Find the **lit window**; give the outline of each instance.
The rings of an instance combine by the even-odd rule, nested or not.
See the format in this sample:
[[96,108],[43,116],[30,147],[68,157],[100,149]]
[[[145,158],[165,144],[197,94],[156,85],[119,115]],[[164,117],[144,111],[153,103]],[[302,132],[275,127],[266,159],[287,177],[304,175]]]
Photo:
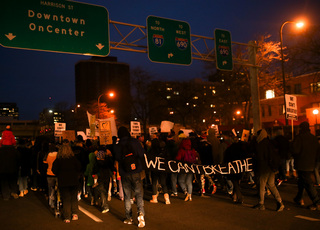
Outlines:
[[274,98],[275,97],[275,93],[274,90],[267,90],[266,93],[266,99]]

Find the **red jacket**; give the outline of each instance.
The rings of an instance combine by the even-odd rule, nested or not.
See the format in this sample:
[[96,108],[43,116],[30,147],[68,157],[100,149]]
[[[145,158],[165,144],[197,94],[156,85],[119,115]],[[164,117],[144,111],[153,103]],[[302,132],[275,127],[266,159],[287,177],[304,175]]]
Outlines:
[[15,137],[12,132],[13,131],[7,130],[6,130],[2,132],[2,137],[0,141],[0,146],[5,145],[16,145],[16,142]]

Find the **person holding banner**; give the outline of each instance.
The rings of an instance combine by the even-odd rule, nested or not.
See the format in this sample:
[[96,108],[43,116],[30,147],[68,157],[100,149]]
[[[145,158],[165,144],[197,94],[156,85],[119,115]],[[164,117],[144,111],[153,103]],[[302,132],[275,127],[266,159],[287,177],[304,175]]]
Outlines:
[[[158,188],[157,186],[158,182],[161,184],[162,190],[164,194],[165,204],[170,204],[170,202],[167,185],[166,182],[167,177],[167,173],[162,171],[151,171],[152,183],[152,200],[149,201],[152,203],[158,203],[157,196],[158,198]],[[167,152],[166,151],[165,147],[165,143],[164,141],[160,141],[158,138],[154,138],[151,142],[151,147],[148,153],[151,157],[160,157],[165,159],[168,160]]]
[[[181,161],[192,164],[197,162],[199,158],[198,153],[194,150],[196,149],[192,148],[191,141],[189,138],[184,138],[181,142],[176,159],[176,160]],[[187,201],[192,201],[192,196],[193,184],[192,186],[193,176],[194,176],[192,172],[186,173],[181,172],[178,176],[178,182],[179,184],[186,196],[184,200]]]

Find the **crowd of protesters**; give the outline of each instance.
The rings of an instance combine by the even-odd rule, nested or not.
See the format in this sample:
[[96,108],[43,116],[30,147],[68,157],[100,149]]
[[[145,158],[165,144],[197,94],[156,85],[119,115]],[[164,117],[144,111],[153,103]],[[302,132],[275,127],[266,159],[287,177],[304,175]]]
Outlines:
[[[57,143],[43,136],[37,138],[34,143],[21,138],[17,144],[9,125],[3,133],[0,143],[0,169],[1,193],[4,200],[15,199],[26,196],[30,190],[43,192],[47,198],[49,208],[57,210],[61,200],[63,206],[61,214],[65,223],[78,219],[78,207],[77,202],[81,199],[87,200],[91,205],[95,205],[103,213],[107,213],[110,208],[108,204],[112,196],[124,201],[125,215],[124,224],[133,224],[132,213],[132,203],[137,203],[139,227],[145,227],[144,190],[148,190],[152,193],[150,201],[155,204],[159,203],[159,194],[163,194],[164,203],[170,206],[173,197],[177,197],[179,192],[184,195],[184,201],[191,202],[193,193],[202,196],[216,193],[217,189],[225,190],[235,204],[243,204],[245,198],[242,193],[241,182],[246,178],[253,188],[257,188],[258,202],[252,207],[259,210],[265,210],[264,201],[265,194],[271,193],[276,201],[276,211],[282,211],[285,207],[277,187],[286,181],[290,175],[297,178],[298,190],[293,202],[299,205],[304,206],[303,194],[305,189],[313,204],[308,207],[312,210],[320,210],[320,199],[316,187],[320,185],[319,171],[320,153],[319,143],[316,137],[310,133],[309,124],[304,122],[299,125],[299,134],[291,141],[278,131],[272,138],[265,129],[259,130],[255,135],[242,139],[237,136],[218,135],[214,129],[209,129],[207,133],[197,134],[193,132],[186,134],[181,131],[177,134],[173,132],[156,134],[146,137],[133,138],[126,127],[120,127],[118,131],[118,137],[113,137],[113,144],[100,146],[97,140],[83,140],[82,136],[78,136],[74,142],[64,141]],[[190,164],[211,165],[216,165],[249,158],[253,158],[253,171],[226,175],[219,175],[195,174],[191,172],[170,173],[163,171],[151,171],[144,167],[144,154],[151,157],[160,157],[166,160],[172,160]]]

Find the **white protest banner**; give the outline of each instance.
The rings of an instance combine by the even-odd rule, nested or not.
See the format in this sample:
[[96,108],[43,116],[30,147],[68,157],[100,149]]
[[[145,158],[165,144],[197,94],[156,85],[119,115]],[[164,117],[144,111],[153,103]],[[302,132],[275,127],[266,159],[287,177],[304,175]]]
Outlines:
[[170,133],[173,128],[174,124],[173,122],[167,121],[162,121],[160,127],[161,133]]
[[243,172],[249,172],[253,170],[252,158],[241,159],[226,163],[222,164],[212,165],[205,165],[193,164],[172,160],[167,160],[161,157],[154,157],[144,154],[145,161],[144,162],[147,169],[154,171],[158,171],[172,173],[183,173],[204,174],[208,175],[215,174],[227,175],[228,174],[235,174]]

